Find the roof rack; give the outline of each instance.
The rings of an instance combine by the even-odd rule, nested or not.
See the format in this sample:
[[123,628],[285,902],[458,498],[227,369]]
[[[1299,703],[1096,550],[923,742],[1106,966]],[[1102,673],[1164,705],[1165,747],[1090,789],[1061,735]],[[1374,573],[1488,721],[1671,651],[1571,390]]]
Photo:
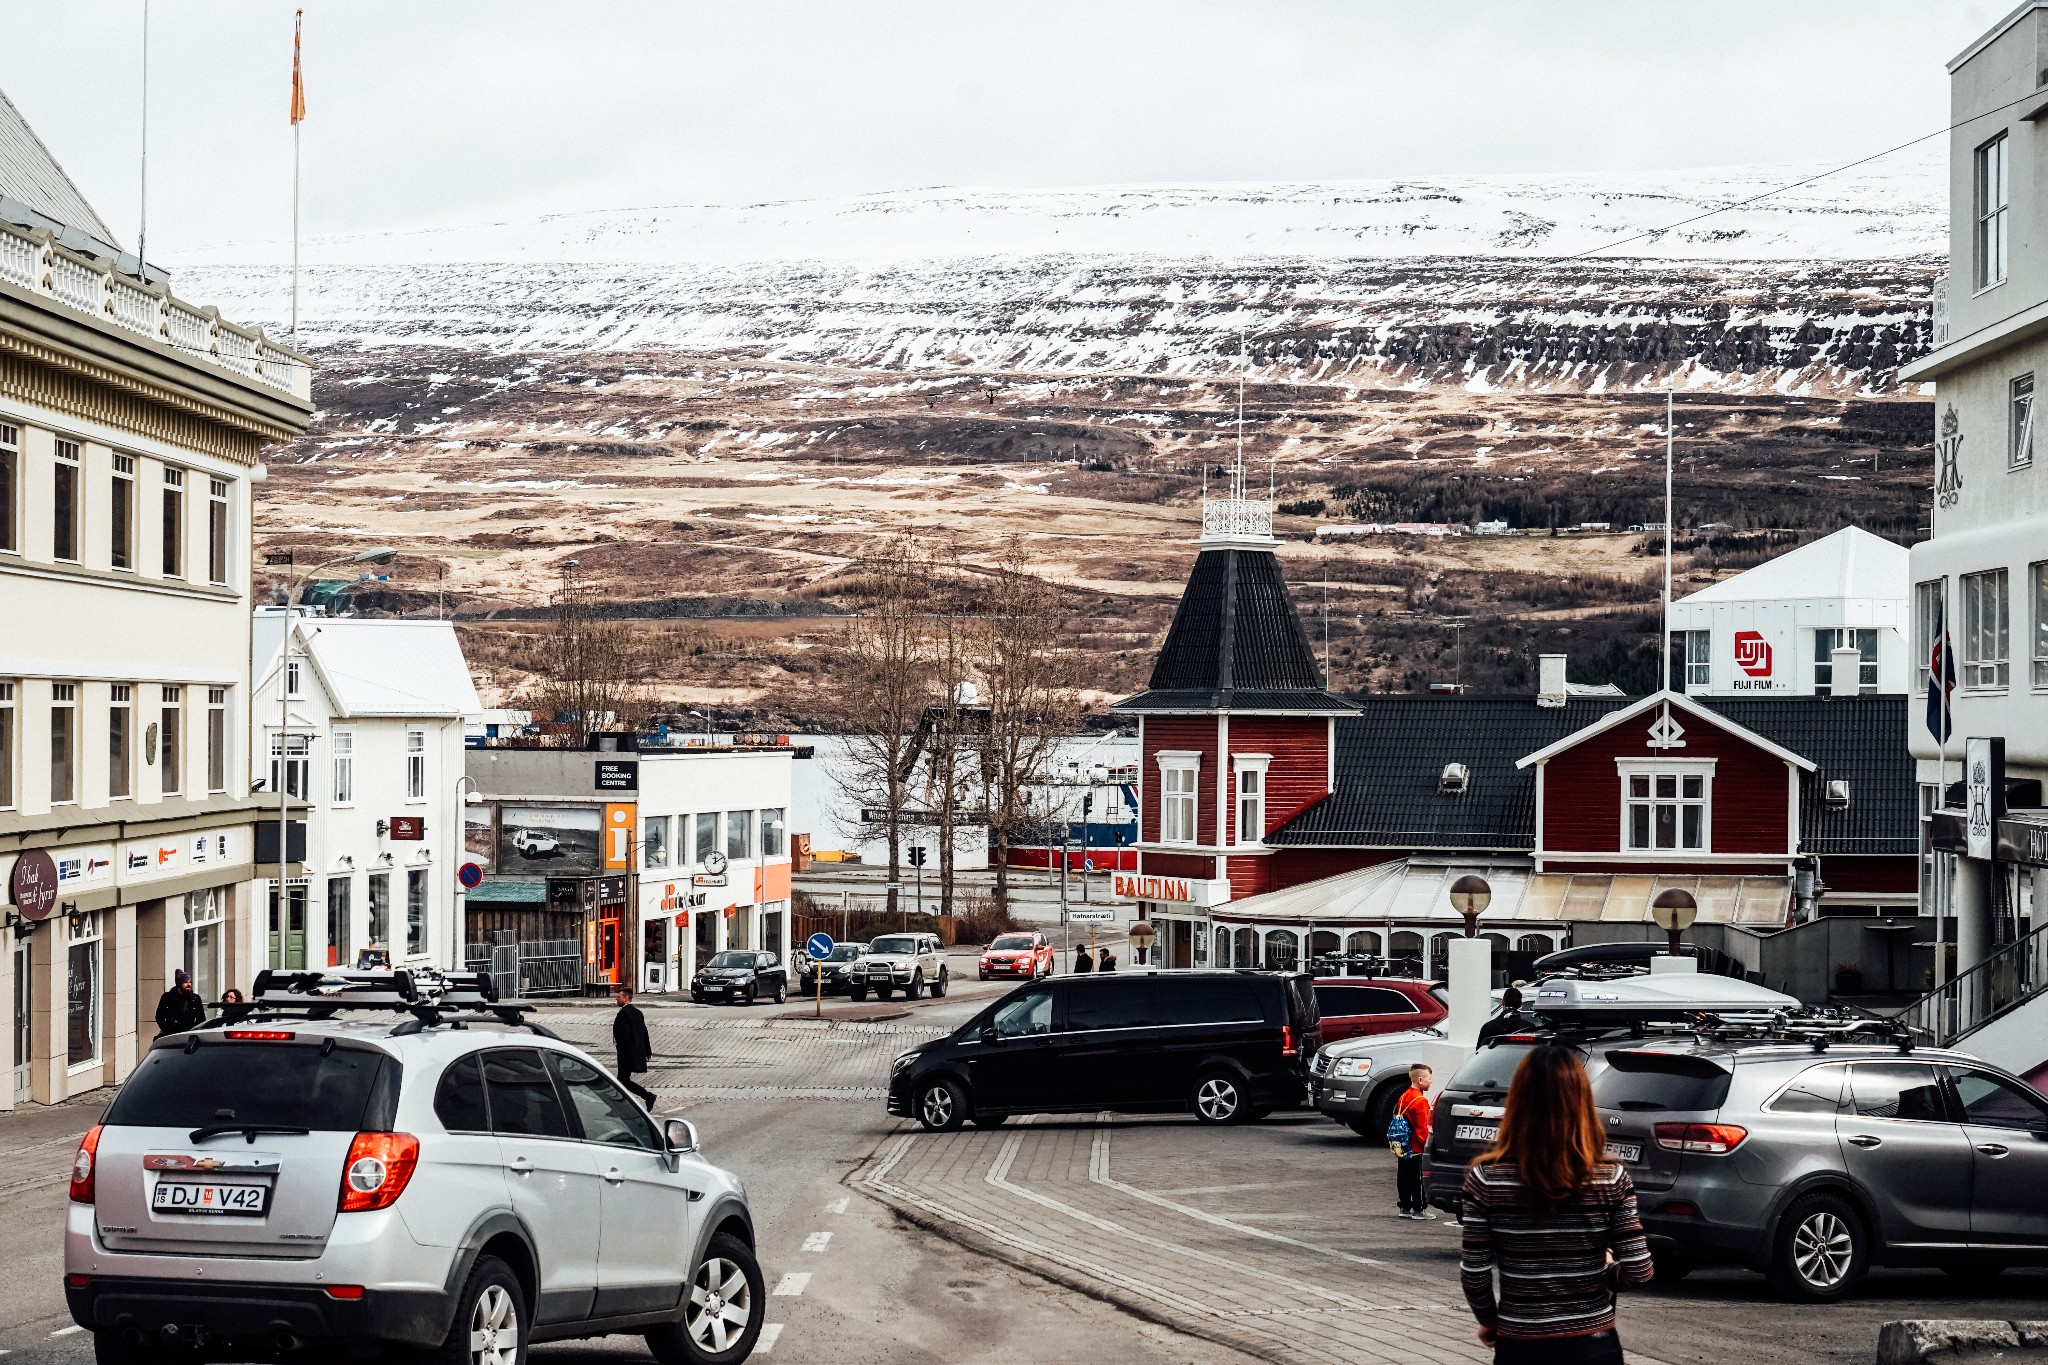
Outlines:
[[407,1035],[440,1025],[460,1026],[468,1022],[496,1022],[526,1029],[551,1038],[557,1035],[529,1018],[532,1006],[499,1003],[489,972],[443,972],[435,968],[371,970],[261,970],[256,976],[248,1001],[224,1006],[219,1017],[200,1026],[206,1029],[227,1028],[257,1017],[270,1018],[286,1016],[318,1020],[334,1018],[344,1011],[383,1012],[409,1016],[391,1030],[392,1036]]

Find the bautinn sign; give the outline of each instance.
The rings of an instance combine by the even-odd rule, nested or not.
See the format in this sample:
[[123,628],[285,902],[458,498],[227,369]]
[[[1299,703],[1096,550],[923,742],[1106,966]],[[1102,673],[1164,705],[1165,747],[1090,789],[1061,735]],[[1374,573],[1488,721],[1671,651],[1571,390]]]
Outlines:
[[1112,896],[1118,900],[1146,901],[1184,904],[1205,907],[1227,902],[1231,896],[1228,880],[1219,879],[1194,879],[1181,877],[1161,876],[1118,871],[1112,874]]

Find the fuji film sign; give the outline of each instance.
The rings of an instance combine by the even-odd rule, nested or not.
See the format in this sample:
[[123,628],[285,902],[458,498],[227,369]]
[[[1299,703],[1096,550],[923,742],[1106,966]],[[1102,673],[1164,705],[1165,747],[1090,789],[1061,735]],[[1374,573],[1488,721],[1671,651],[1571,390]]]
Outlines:
[[1762,633],[1754,630],[1741,630],[1733,634],[1733,661],[1739,674],[1733,680],[1733,689],[1740,691],[1765,691],[1778,689],[1779,684],[1775,678],[1774,644]]
[[1154,902],[1205,907],[1222,904],[1231,900],[1231,888],[1227,879],[1197,879],[1117,871],[1112,874],[1112,897],[1117,900]]

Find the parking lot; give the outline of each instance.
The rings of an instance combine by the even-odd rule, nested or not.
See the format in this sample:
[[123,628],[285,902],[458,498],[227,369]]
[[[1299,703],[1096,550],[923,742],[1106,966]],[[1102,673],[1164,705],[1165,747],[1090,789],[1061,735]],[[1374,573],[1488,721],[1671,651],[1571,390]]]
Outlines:
[[[698,1122],[709,1155],[746,1179],[771,1292],[765,1359],[821,1362],[991,1361],[1278,1362],[1486,1362],[1456,1286],[1456,1226],[1396,1219],[1390,1156],[1319,1116],[1278,1114],[1256,1125],[1216,1130],[1179,1118],[1065,1117],[933,1135],[884,1114],[881,1098],[891,1056],[962,1021],[1006,987],[957,980],[946,1000],[855,1007],[839,999],[820,1021],[798,1006],[710,1007],[647,1002],[662,1108]],[[1620,1320],[1632,1361],[1870,1361],[1879,1323],[1900,1317],[2037,1317],[2048,1274],[2023,1271],[1977,1286],[1930,1271],[1878,1271],[1852,1302],[1818,1309],[1777,1303],[1759,1276],[1707,1269],[1674,1287],[1626,1297]],[[100,1106],[81,1104],[0,1117],[0,1142],[14,1158],[0,1206],[0,1348],[19,1360],[86,1360],[91,1340],[67,1327],[58,1284],[64,1183],[72,1143]],[[581,1003],[545,1010],[550,1027],[608,1057],[610,1009]],[[647,1358],[637,1341],[535,1347],[537,1363]]]

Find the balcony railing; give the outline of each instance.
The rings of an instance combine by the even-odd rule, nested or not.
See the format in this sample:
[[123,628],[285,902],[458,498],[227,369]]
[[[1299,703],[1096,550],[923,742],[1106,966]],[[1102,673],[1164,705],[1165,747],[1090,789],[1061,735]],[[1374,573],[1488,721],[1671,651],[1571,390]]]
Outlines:
[[1247,499],[1213,498],[1204,500],[1202,539],[1207,540],[1238,539],[1270,540],[1272,536],[1273,505],[1268,501]]
[[49,232],[0,222],[0,279],[128,331],[202,357],[264,385],[310,401],[311,365],[302,357],[265,337],[264,333],[221,320],[214,308],[197,309],[173,297],[167,288],[115,271],[109,262],[71,251],[56,242]]
[[1995,1019],[2048,988],[2048,927],[2041,928],[2007,947],[1900,1011],[1896,1017],[1935,1045],[1945,1046]]

